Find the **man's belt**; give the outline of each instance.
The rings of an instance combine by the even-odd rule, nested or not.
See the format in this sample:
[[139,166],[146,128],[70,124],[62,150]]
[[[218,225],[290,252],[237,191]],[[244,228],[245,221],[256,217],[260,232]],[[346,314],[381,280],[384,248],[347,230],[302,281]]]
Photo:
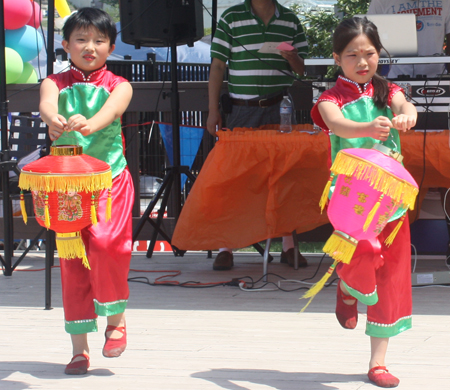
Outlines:
[[268,107],[278,103],[279,102],[283,99],[283,93],[280,94],[275,96],[267,99],[251,100],[237,99],[231,98],[231,101],[233,105],[242,106],[263,107]]

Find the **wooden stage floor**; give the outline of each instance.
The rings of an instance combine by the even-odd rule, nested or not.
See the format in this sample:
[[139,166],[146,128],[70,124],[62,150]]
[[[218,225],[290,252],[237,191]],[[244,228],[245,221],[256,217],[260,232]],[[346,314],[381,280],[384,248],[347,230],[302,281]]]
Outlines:
[[[78,377],[64,375],[63,371],[71,356],[70,337],[64,332],[58,267],[52,270],[52,310],[44,310],[44,271],[29,272],[44,267],[44,253],[34,252],[26,257],[11,277],[0,276],[0,390],[45,389],[96,389],[209,390],[217,389],[240,390],[322,390],[337,389],[346,390],[375,389],[366,376],[369,354],[369,339],[364,333],[365,307],[359,307],[361,313],[357,329],[351,331],[340,328],[334,314],[335,286],[323,290],[304,313],[298,314],[305,302],[299,301],[302,291],[286,292],[273,289],[274,285],[266,285],[263,291],[243,291],[235,286],[221,286],[210,288],[187,288],[130,282],[131,293],[127,312],[128,348],[119,359],[106,359],[101,355],[105,318],[99,318],[99,333],[90,334],[91,367],[87,375]],[[413,390],[450,388],[450,286],[413,288],[414,308],[413,329],[391,339],[387,367],[402,380],[398,389]],[[195,281],[204,283],[229,281],[249,276],[256,280],[262,276],[262,257],[251,253],[240,253],[235,256],[234,270],[222,272],[212,271],[212,260],[206,258],[206,252],[189,253],[182,257],[175,257],[170,253],[156,253],[148,260],[142,252],[134,252],[131,267],[130,276],[144,282],[146,277],[152,283],[160,276],[179,270],[179,275],[163,279],[181,282]],[[321,257],[309,255],[310,267],[296,271],[278,261],[279,254],[275,254],[275,260],[269,267],[269,272],[291,279],[299,280],[314,275]],[[417,271],[432,270],[447,271],[443,259],[420,259],[417,265]],[[281,288],[294,289],[303,285],[296,283],[282,283]],[[330,260],[326,258],[319,271],[320,276],[324,273]],[[278,277],[271,275],[269,280],[278,281]]]

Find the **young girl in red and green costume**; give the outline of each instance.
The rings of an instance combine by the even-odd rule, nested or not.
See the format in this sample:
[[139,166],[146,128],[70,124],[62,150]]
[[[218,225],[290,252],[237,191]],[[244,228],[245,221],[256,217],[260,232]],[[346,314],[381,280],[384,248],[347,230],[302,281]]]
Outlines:
[[77,144],[83,147],[83,153],[104,161],[110,165],[113,179],[112,196],[112,221],[106,222],[104,218],[108,194],[105,190],[99,195],[98,223],[82,230],[82,236],[91,270],[84,267],[80,259],[67,260],[61,259],[61,271],[65,329],[71,336],[74,357],[66,367],[65,373],[75,375],[85,374],[89,366],[89,348],[86,333],[97,331],[97,315],[107,316],[107,325],[103,353],[104,357],[119,357],[126,347],[125,310],[129,294],[127,279],[132,247],[132,224],[131,213],[134,197],[134,188],[124,155],[120,118],[130,102],[132,95],[131,85],[124,78],[114,75],[106,69],[105,60],[112,53],[117,32],[114,22],[108,14],[101,10],[92,8],[82,8],[68,18],[63,28],[63,46],[65,51],[70,54],[71,66],[67,72],[52,75],[43,81],[41,87],[40,114],[49,128],[50,139],[57,145]]
[[[376,143],[380,143],[400,153],[400,140],[398,131],[407,131],[415,125],[417,116],[416,108],[404,98],[401,88],[388,82],[376,73],[380,53],[382,45],[375,25],[365,18],[354,17],[343,21],[336,29],[333,38],[333,57],[342,70],[343,75],[339,76],[335,86],[322,94],[313,108],[311,114],[314,122],[330,135],[331,163],[341,149],[352,148],[371,148]],[[391,246],[387,247],[384,242],[397,224],[397,220],[407,211],[399,210],[375,240],[359,242],[350,264],[339,263],[337,271],[340,278],[337,291],[336,315],[343,328],[355,329],[358,317],[357,300],[368,305],[366,331],[371,340],[371,357],[369,363],[369,379],[380,387],[396,387],[400,380],[387,371],[385,361],[389,338],[409,329],[411,325],[412,302],[410,260],[410,234],[407,216]]]

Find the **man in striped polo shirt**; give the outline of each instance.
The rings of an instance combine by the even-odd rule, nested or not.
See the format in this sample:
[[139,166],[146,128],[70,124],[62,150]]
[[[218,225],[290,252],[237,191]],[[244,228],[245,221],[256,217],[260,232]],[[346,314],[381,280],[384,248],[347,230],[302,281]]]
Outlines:
[[[232,110],[227,116],[227,128],[242,127],[257,127],[267,124],[280,124],[280,103],[288,88],[293,82],[292,71],[302,76],[304,71],[304,59],[308,52],[308,47],[302,26],[296,15],[290,10],[282,6],[275,0],[246,0],[242,3],[229,8],[222,15],[213,39],[211,49],[212,61],[209,82],[209,114],[207,122],[207,129],[213,136],[222,126],[219,102],[224,73],[228,61],[229,73],[228,87]],[[213,264],[213,270],[227,270],[233,267],[233,256],[231,248],[221,248]],[[293,49],[288,51],[281,51],[280,54],[258,53],[265,42],[291,42]],[[294,263],[293,237],[283,237],[283,249],[280,262],[287,262],[291,267]],[[299,267],[307,267],[307,260],[299,253]]]

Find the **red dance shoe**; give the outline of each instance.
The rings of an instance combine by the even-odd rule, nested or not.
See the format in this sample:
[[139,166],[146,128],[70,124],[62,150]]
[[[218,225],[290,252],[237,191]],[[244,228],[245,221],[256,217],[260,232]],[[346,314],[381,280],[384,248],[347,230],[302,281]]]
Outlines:
[[[356,328],[358,319],[357,303],[357,299],[351,296],[344,294],[340,287],[341,280],[338,281],[337,292],[336,308],[335,313],[337,318],[342,327],[346,329],[352,329]],[[355,303],[348,305],[343,301],[352,301]]]
[[397,387],[400,381],[400,380],[391,374],[389,372],[385,366],[377,366],[369,369],[368,376],[369,380],[376,384],[377,386],[385,388],[390,388]]
[[[78,354],[74,356],[73,357],[70,363],[66,366],[65,370],[65,374],[70,375],[82,375],[86,374],[88,369],[90,365],[89,360],[89,356],[85,354]],[[74,361],[77,357],[82,357],[85,359]]]
[[[126,348],[127,345],[126,328],[125,326],[121,327],[117,327],[110,325],[108,325],[105,332],[105,342],[103,350],[103,356],[108,358],[119,357],[123,352]],[[109,332],[116,330],[122,333],[122,338],[114,339],[107,336],[108,331]]]

